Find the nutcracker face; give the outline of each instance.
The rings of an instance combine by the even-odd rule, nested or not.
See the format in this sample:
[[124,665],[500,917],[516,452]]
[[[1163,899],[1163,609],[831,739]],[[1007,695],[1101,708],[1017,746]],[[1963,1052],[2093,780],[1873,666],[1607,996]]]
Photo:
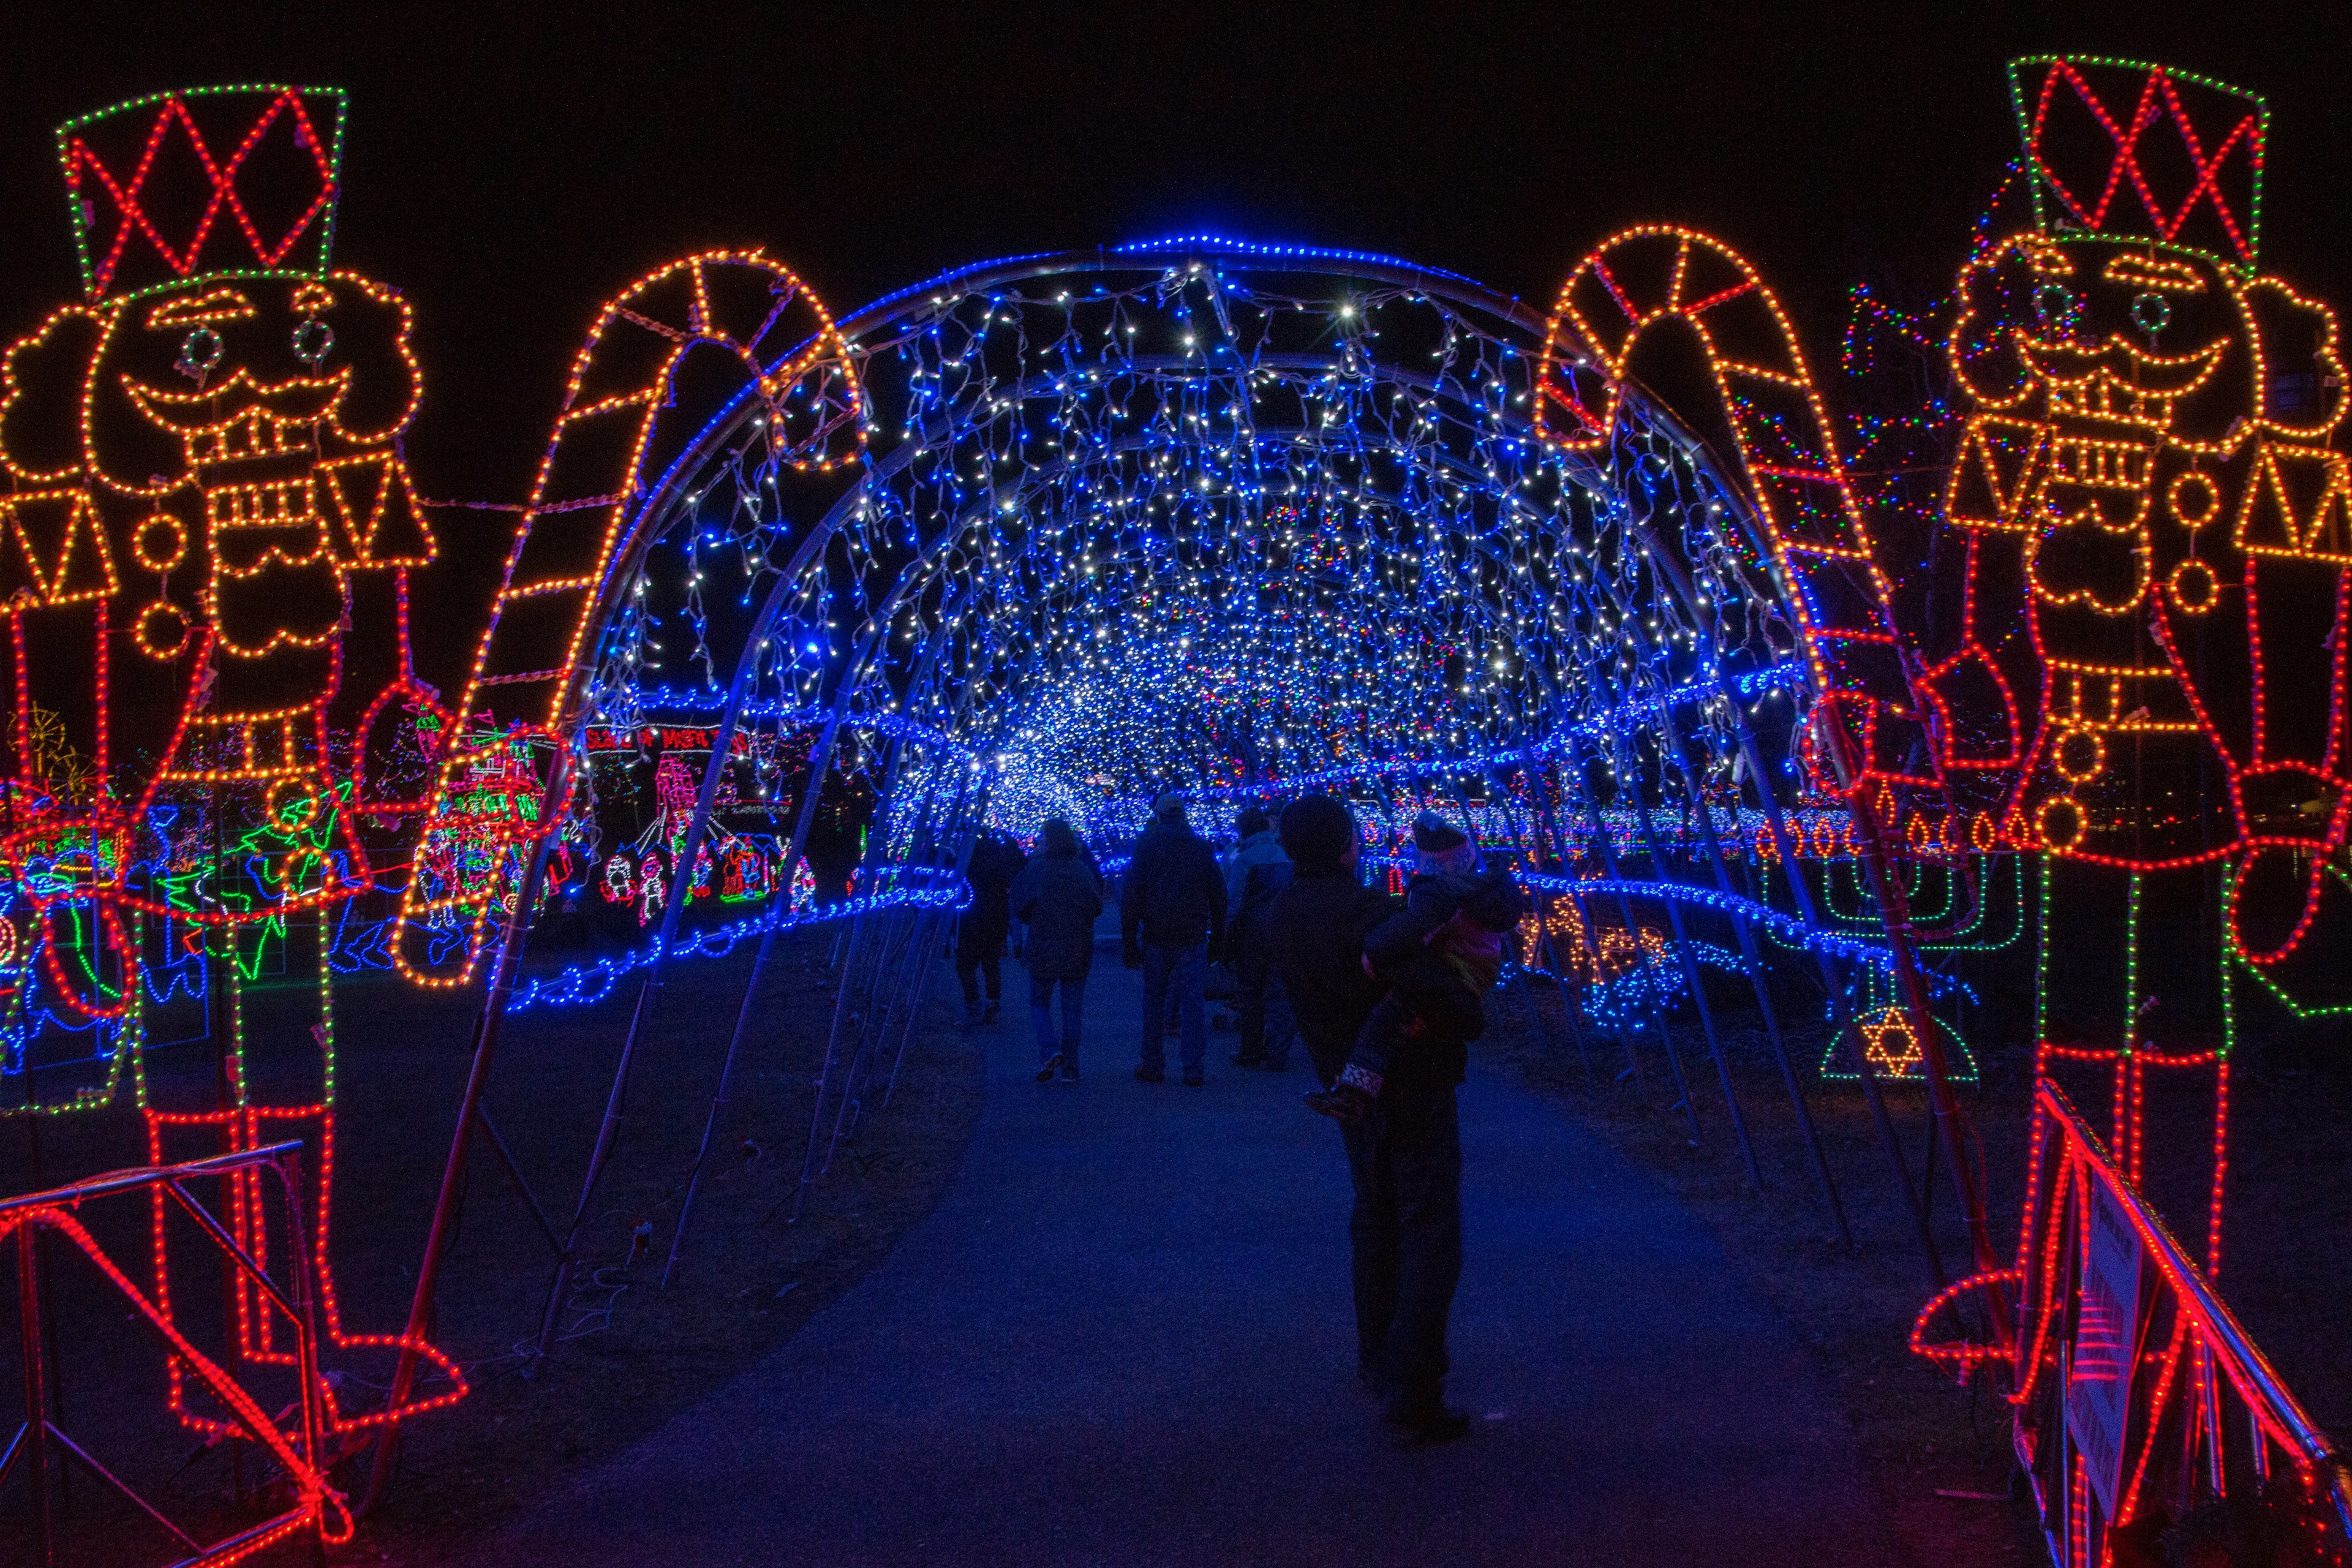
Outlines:
[[433,545],[392,442],[415,411],[419,387],[408,348],[409,309],[393,291],[351,274],[220,277],[156,291],[110,307],[64,311],[10,351],[0,450],[21,482],[79,481],[63,499],[81,508],[57,554],[47,561],[21,493],[15,510],[38,604],[105,596],[141,655],[167,666],[205,651],[216,674],[216,717],[260,716],[330,696],[338,632],[346,618],[350,573],[428,562]]
[[2231,284],[2211,262],[2124,242],[2053,242],[2029,234],[2012,238],[1963,271],[1952,352],[1955,373],[1981,410],[1971,416],[1947,502],[1951,522],[2024,534],[2029,581],[2045,633],[2058,634],[2048,656],[2066,665],[2140,665],[2130,625],[2101,626],[2147,606],[2159,555],[2177,556],[2219,516],[2219,493],[2197,459],[2221,457],[2252,412],[2258,353]]
[[2344,547],[2344,462],[2323,445],[2343,416],[2334,318],[2270,279],[2147,241],[2022,234],[1994,247],[1964,269],[1950,354],[1958,381],[1975,404],[1945,500],[1950,523],[2012,541],[2026,599],[2021,622],[2042,677],[2042,724],[2008,816],[2011,839],[2028,847],[2165,864],[2244,831],[2200,809],[2147,809],[2151,795],[2183,799],[2199,767],[2243,755],[2228,732],[2254,679],[2244,657],[2183,658],[2189,639],[2245,641],[2258,618],[2259,584],[2249,558],[2286,556],[2329,571]]

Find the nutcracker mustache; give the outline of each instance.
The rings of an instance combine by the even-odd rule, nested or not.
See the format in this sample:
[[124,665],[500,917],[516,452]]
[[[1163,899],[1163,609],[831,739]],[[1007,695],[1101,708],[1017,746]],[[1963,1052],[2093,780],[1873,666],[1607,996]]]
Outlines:
[[2169,424],[2169,404],[2203,384],[2218,368],[2227,345],[2220,342],[2181,355],[2155,354],[2115,335],[2089,345],[2020,336],[2020,351],[2032,370],[2053,389],[2053,413],[2160,427]]
[[316,426],[340,405],[350,386],[351,370],[347,366],[322,376],[295,376],[267,384],[258,383],[242,367],[206,391],[180,394],[125,380],[125,391],[144,417],[184,440],[192,466],[310,455],[314,450]]

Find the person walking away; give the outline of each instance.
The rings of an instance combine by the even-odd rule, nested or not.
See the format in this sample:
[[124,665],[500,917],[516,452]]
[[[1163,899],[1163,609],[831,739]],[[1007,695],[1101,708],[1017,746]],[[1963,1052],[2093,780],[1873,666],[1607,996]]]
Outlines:
[[[965,879],[971,889],[971,902],[959,917],[955,966],[964,1002],[966,1026],[993,1022],[998,1015],[1001,994],[1001,958],[1011,923],[1009,888],[1026,860],[1020,849],[1008,837],[993,829],[985,831],[975,843],[967,862]],[[983,1009],[981,979],[985,976],[985,1005]]]
[[[1454,1074],[1450,1076],[1439,1070],[1391,1071],[1364,1117],[1340,1126],[1355,1194],[1349,1222],[1360,1376],[1381,1399],[1384,1417],[1408,1444],[1443,1443],[1466,1435],[1470,1420],[1444,1402],[1446,1323],[1461,1269],[1460,1150]],[[1279,838],[1295,868],[1293,883],[1276,897],[1269,917],[1269,945],[1315,1070],[1327,1089],[1336,1080],[1385,988],[1364,963],[1367,939],[1400,911],[1397,901],[1360,883],[1360,829],[1343,805],[1327,795],[1310,795],[1291,803],[1281,815]]]
[[1268,915],[1276,897],[1292,880],[1293,869],[1264,810],[1250,805],[1237,815],[1235,826],[1241,840],[1224,866],[1227,911],[1227,956],[1234,973],[1239,1050],[1230,1058],[1236,1066],[1285,1071],[1293,1029],[1286,997],[1273,971],[1267,942]]
[[[1104,907],[1099,881],[1081,853],[1076,836],[1067,821],[1055,816],[1042,824],[1039,853],[1028,860],[1009,888],[1011,911],[1028,928],[1023,953],[1031,977],[1030,1011],[1039,1051],[1038,1081],[1077,1082],[1084,989],[1092,962],[1095,925]],[[1061,1034],[1057,1044],[1053,1024],[1052,1002],[1058,984],[1061,1003]]]
[[1203,1013],[1203,987],[1210,947],[1223,944],[1225,934],[1225,889],[1214,852],[1186,823],[1181,797],[1170,792],[1154,802],[1154,820],[1137,841],[1120,894],[1122,959],[1128,968],[1143,970],[1145,991],[1138,1079],[1150,1083],[1165,1080],[1163,1026],[1172,996],[1181,1016],[1181,1045],[1184,1084],[1194,1087],[1203,1084],[1206,1044]]
[[1416,870],[1405,891],[1405,909],[1369,933],[1364,943],[1366,964],[1390,989],[1370,1013],[1332,1088],[1306,1097],[1310,1108],[1345,1122],[1358,1121],[1370,1111],[1392,1072],[1461,1076],[1466,1044],[1483,1035],[1486,1000],[1499,978],[1507,937],[1517,931],[1525,911],[1525,897],[1506,870],[1479,871],[1477,847],[1463,831],[1426,810],[1412,824]]

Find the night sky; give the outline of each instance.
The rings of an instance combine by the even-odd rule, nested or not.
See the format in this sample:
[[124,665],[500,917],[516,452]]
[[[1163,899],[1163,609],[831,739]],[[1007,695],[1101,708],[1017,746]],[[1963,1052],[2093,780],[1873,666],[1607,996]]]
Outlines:
[[1753,257],[1792,305],[1817,363],[1834,353],[1845,284],[1868,278],[1920,304],[1942,289],[2015,142],[2001,64],[2011,55],[2068,49],[2155,58],[2267,94],[2273,112],[2263,232],[2266,267],[2337,303],[2350,300],[2352,9],[2338,5],[1828,6],[1308,7],[1290,5],[1035,7],[800,6],[241,5],[213,2],[111,10],[86,5],[13,8],[0,111],[0,182],[16,217],[0,260],[0,326],[12,339],[73,292],[76,278],[53,128],[65,118],[150,90],[228,80],[342,85],[352,95],[335,261],[400,287],[415,302],[428,389],[407,447],[421,484],[437,496],[515,500],[524,491],[570,356],[595,307],[637,274],[690,248],[755,243],[809,279],[837,313],[947,267],[1004,254],[1212,229],[1247,238],[1374,249],[1457,270],[1542,302],[1585,248],[1622,225],[1664,218],[1706,227]]

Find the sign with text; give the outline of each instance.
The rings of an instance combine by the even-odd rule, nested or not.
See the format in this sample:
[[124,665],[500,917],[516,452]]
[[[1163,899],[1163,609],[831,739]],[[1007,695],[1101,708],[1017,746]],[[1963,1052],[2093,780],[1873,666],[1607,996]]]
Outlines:
[[2144,1242],[2126,1207],[2100,1171],[2088,1180],[2088,1236],[2076,1326],[2071,1353],[2064,1409],[2066,1429],[2107,1520],[2115,1520],[2123,1468],[2133,1369],[2137,1357]]

